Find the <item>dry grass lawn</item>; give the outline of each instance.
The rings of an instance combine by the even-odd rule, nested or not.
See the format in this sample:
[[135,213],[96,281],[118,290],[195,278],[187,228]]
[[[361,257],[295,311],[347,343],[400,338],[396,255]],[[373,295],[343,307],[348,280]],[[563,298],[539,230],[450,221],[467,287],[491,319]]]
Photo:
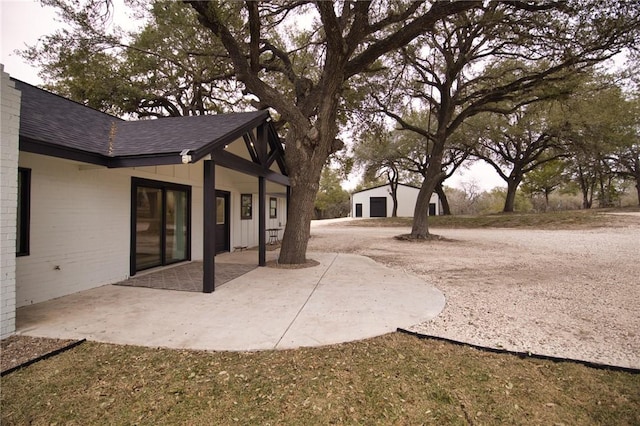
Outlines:
[[[2,377],[0,403],[1,425],[174,424],[200,425],[227,424],[447,424],[640,425],[640,374],[606,369],[597,369],[573,362],[557,362],[492,353],[430,339],[424,340],[397,332],[373,339],[319,348],[241,353],[155,349],[88,342],[71,350]],[[562,214],[539,217],[516,215],[476,218],[441,219],[441,227],[529,226],[551,229],[568,227],[619,226],[602,220],[597,214]],[[395,225],[378,221],[376,225]],[[386,239],[379,244],[390,245]],[[494,221],[500,224],[481,224]]]
[[243,353],[183,351],[89,343],[6,376],[2,381],[2,425],[53,424],[394,424],[570,424],[640,425],[640,375],[592,368],[569,362],[553,362],[485,352],[467,347],[395,333],[368,340],[321,348]]

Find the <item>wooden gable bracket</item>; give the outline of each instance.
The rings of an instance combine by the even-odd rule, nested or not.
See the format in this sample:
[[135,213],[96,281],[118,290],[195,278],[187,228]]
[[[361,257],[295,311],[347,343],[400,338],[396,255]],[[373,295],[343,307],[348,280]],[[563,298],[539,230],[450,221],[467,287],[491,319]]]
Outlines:
[[250,132],[243,135],[244,142],[253,162],[258,163],[259,163],[259,161],[256,150],[255,146],[257,142],[253,133],[254,132]]
[[257,138],[256,149],[260,165],[267,167],[268,158],[267,154],[268,146],[268,140],[267,123],[261,123],[257,128]]
[[280,170],[283,175],[288,175],[287,170],[284,158],[285,152],[281,143],[278,135],[273,126],[268,126],[269,133],[268,142],[271,149],[271,153],[269,154],[268,167],[270,167],[274,160],[276,161]]

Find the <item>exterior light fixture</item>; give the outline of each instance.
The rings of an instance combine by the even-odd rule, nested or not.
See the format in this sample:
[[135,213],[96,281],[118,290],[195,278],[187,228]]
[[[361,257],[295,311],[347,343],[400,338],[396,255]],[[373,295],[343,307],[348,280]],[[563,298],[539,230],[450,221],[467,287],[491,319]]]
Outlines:
[[190,150],[189,149],[185,149],[180,152],[181,159],[183,164],[187,164],[191,162],[192,160],[192,156],[188,154]]

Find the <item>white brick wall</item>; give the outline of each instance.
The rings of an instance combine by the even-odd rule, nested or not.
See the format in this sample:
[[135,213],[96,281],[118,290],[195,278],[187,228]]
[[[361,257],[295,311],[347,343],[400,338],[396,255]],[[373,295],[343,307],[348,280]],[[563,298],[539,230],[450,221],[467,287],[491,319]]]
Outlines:
[[[31,169],[31,200],[30,255],[17,258],[17,307],[24,306],[126,279],[129,275],[131,202],[131,176],[188,185],[192,186],[192,260],[202,259],[202,174],[196,171],[203,165],[150,167],[131,169],[108,169],[30,153],[21,153],[19,166]],[[184,174],[184,168],[194,169]]]
[[[192,186],[192,260],[201,260],[203,247],[202,221],[203,191],[202,163],[183,166],[146,167],[130,169],[108,169],[56,158],[24,152],[20,154],[20,166],[31,169],[30,255],[17,258],[17,308],[126,279],[129,275],[131,200],[131,176],[176,183]],[[240,221],[240,191],[234,188],[235,175],[220,166],[216,170],[216,188],[231,192],[231,247],[242,245],[257,246],[258,198],[254,194],[254,215],[252,221]],[[267,227],[285,223],[285,199],[279,198],[277,219],[267,219]]]
[[16,220],[17,198],[17,179],[20,101],[21,95],[4,71],[4,66],[0,63],[0,102],[1,106],[0,125],[0,176],[0,317],[0,338],[4,338],[12,334],[15,330],[16,288]]
[[17,307],[47,300],[127,278],[129,270],[130,198],[131,185],[129,176],[111,170],[87,167],[74,162],[23,152],[20,157],[20,166],[31,169],[30,254],[17,258]]

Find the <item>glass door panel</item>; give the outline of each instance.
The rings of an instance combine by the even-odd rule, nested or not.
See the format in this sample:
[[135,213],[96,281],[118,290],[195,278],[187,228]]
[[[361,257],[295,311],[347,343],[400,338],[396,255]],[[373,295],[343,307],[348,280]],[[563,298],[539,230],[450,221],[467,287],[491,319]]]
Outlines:
[[191,231],[190,216],[191,191],[188,186],[148,180],[139,178],[132,178],[133,191],[132,196],[133,213],[132,222],[132,252],[130,270],[132,276],[138,271],[190,259],[190,235]]
[[161,243],[162,239],[162,190],[157,188],[137,187],[136,226],[136,269],[139,270],[161,265],[162,263]]
[[171,190],[166,190],[166,197],[166,264],[187,259],[188,225],[187,193],[183,191]]
[[222,191],[216,191],[216,253],[219,253],[229,251],[229,194]]
[[216,224],[218,225],[225,224],[226,220],[225,215],[226,217],[225,198],[223,197],[218,196],[216,199]]

